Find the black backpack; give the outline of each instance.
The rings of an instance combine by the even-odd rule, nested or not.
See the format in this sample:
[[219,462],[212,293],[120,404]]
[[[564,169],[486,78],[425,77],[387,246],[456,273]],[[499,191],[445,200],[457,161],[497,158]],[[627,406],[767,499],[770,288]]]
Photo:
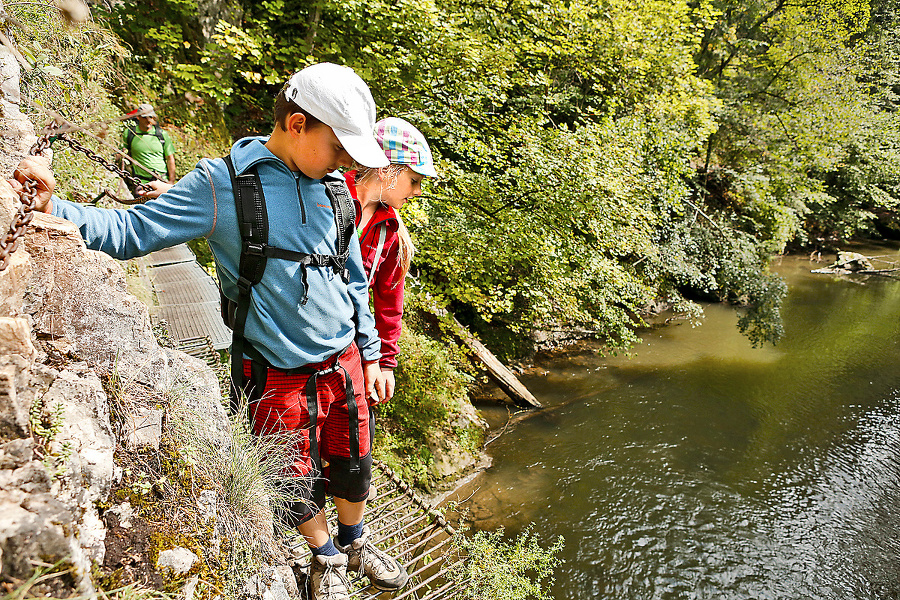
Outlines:
[[303,292],[301,303],[305,304],[308,298],[307,267],[329,267],[345,281],[349,282],[349,273],[346,268],[350,242],[355,232],[355,204],[343,178],[329,174],[323,181],[332,206],[337,232],[337,255],[307,254],[268,245],[268,218],[261,180],[255,166],[238,177],[230,156],[223,157],[231,178],[242,244],[239,265],[238,300],[230,300],[220,290],[222,318],[233,331],[231,354],[231,412],[236,415],[240,406],[241,394],[247,394],[242,358],[245,354],[256,362],[268,363],[257,350],[245,342],[244,329],[250,306],[251,288],[262,279],[268,258],[280,258],[300,263]]

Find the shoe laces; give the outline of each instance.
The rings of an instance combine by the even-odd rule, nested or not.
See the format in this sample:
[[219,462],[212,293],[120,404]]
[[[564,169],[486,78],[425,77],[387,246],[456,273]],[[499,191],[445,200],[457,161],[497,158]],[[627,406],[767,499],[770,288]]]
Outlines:
[[[319,592],[324,600],[331,598],[332,594],[339,594],[341,591],[338,584],[343,584],[345,594],[349,594],[350,585],[344,569],[329,562],[326,562],[321,576]],[[338,581],[334,581],[333,577],[337,577]]]
[[372,557],[374,559],[372,567],[376,574],[379,575],[386,573],[390,573],[392,569],[387,555],[376,548],[367,540],[359,549],[360,559],[360,565],[364,570],[368,557]]

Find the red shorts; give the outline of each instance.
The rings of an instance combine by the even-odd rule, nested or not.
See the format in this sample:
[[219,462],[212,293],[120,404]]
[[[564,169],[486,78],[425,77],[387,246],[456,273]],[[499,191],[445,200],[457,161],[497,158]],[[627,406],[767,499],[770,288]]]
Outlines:
[[355,503],[367,499],[371,477],[371,447],[372,417],[365,396],[365,386],[362,365],[357,345],[351,344],[347,349],[323,361],[286,372],[244,359],[245,376],[250,384],[249,411],[254,434],[261,435],[290,432],[291,458],[284,474],[294,477],[289,495],[295,496],[282,516],[287,525],[294,526],[310,518],[324,507],[326,495],[332,495]]

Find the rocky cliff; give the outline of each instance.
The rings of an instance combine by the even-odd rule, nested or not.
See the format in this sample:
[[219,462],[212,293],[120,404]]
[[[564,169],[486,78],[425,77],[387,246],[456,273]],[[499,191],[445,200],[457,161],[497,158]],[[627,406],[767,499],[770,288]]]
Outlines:
[[[160,412],[175,410],[199,415],[214,430],[228,430],[216,376],[203,362],[178,351],[160,347],[152,332],[147,307],[126,291],[124,270],[116,261],[103,254],[87,250],[73,224],[48,215],[36,215],[8,265],[0,274],[0,576],[8,588],[29,579],[37,566],[56,572],[43,591],[92,593],[91,566],[104,562],[106,527],[96,508],[109,500],[110,491],[122,474],[113,461],[115,452],[134,430],[143,410],[156,407],[133,406],[135,412],[121,411],[111,419],[109,381],[126,382],[151,390],[169,402]],[[3,133],[0,166],[8,176],[35,138],[31,126],[18,109],[18,68],[12,56],[0,46],[0,107]],[[5,182],[0,180],[0,221],[5,229],[17,210],[19,200]]]

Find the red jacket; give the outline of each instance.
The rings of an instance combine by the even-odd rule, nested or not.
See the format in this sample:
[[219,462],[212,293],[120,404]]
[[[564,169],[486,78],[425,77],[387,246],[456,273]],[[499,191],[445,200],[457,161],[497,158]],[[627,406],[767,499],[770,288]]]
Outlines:
[[[401,330],[401,320],[403,311],[404,283],[399,256],[398,220],[394,208],[380,203],[373,216],[360,235],[360,246],[364,267],[370,282],[376,328],[381,339],[381,354],[380,365],[384,368],[394,369],[397,365],[398,341]],[[356,226],[360,226],[361,206],[358,200],[354,181],[355,171],[344,174],[350,191],[356,201]],[[382,223],[385,228],[385,239],[382,251],[377,265],[373,265],[377,251],[379,233]],[[372,277],[373,268],[376,276]]]

